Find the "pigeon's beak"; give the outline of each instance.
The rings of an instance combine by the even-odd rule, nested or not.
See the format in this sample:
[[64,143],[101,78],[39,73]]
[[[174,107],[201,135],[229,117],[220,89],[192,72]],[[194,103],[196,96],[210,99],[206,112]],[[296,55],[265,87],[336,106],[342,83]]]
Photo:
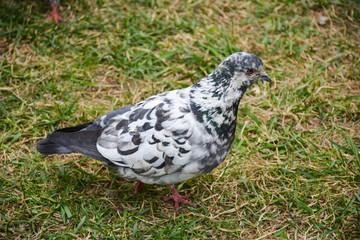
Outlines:
[[260,78],[264,81],[266,81],[270,83],[272,82],[271,78],[265,73],[261,75]]

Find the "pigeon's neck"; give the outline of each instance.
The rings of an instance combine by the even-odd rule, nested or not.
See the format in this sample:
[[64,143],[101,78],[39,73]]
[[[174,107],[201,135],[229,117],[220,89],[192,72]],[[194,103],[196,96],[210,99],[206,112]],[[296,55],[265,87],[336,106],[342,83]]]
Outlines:
[[214,72],[193,85],[190,88],[191,108],[199,122],[204,123],[207,127],[208,131],[215,132],[219,135],[220,138],[228,138],[234,135],[238,108],[239,103],[248,86],[244,84],[242,86],[242,81],[236,78],[233,72],[229,71],[227,69],[217,68]]

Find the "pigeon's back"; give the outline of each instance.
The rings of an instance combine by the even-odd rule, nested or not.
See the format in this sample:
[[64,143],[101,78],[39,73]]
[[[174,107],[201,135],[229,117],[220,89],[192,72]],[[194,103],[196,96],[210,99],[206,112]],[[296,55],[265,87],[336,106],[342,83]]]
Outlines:
[[197,121],[189,103],[189,89],[182,89],[161,94],[150,98],[132,107],[126,107],[113,111],[93,122],[68,128],[60,129],[49,135],[44,139],[38,142],[37,149],[42,154],[80,153],[84,155],[101,161],[114,168],[119,175],[129,179],[139,179],[143,182],[165,184],[175,183],[189,179],[204,172],[208,167],[209,163],[204,160],[209,158],[208,146],[214,138],[206,132],[203,125]]
[[133,109],[125,114],[116,116],[110,120],[111,122],[103,131],[97,142],[97,148],[100,154],[117,166],[117,173],[124,177],[132,179],[139,179],[143,182],[148,183],[168,184],[175,183],[189,179],[199,174],[202,170],[198,160],[202,159],[206,154],[204,151],[203,146],[213,138],[210,135],[206,136],[206,132],[202,125],[197,122],[190,108],[188,90],[185,89],[181,90],[173,91],[150,98],[145,101],[135,105]]

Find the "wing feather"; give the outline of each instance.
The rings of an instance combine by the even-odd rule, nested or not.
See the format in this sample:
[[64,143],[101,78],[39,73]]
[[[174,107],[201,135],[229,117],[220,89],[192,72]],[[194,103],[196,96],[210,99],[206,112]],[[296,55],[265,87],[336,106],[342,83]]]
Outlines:
[[115,164],[122,167],[129,168],[136,174],[149,177],[158,177],[176,172],[180,170],[191,161],[191,148],[188,140],[192,134],[192,130],[190,112],[183,109],[189,109],[184,103],[167,100],[162,95],[161,99],[151,98],[119,116],[114,117],[115,120],[105,128],[98,140],[97,147],[99,152],[106,158]]

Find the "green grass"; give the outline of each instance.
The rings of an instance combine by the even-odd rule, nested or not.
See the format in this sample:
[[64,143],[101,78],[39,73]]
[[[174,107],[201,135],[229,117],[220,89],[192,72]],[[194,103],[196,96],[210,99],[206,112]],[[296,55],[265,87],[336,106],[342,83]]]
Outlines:
[[[194,239],[360,239],[360,39],[360,9],[356,1],[225,1],[208,0],[200,1],[167,1],[61,0],[58,12],[69,22],[57,24],[45,21],[49,1],[3,0],[0,6],[0,239]],[[254,52],[263,59],[268,74],[274,81],[272,85],[259,83],[247,92],[240,105],[236,137],[232,151],[226,160],[210,174],[179,184],[179,192],[196,191],[192,200],[202,206],[198,209],[184,207],[177,213],[172,203],[165,203],[159,198],[169,193],[168,186],[146,185],[144,193],[137,198],[133,194],[135,183],[116,176],[96,161],[79,155],[42,156],[35,149],[36,142],[55,129],[90,121],[113,109],[132,104],[158,93],[188,86],[212,71],[227,56],[236,51]],[[328,17],[324,25],[319,23],[319,17]]]

